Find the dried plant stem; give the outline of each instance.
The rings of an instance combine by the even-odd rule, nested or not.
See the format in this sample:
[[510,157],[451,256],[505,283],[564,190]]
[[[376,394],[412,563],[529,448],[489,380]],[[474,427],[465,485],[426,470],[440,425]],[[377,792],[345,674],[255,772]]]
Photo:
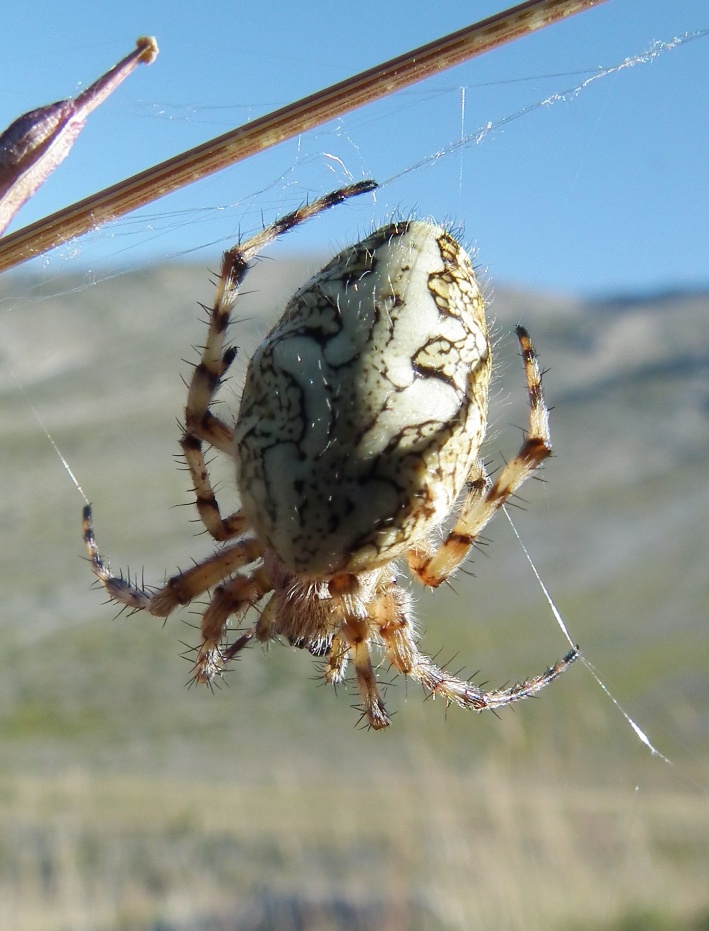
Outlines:
[[0,234],[4,231],[14,215],[69,154],[73,144],[89,116],[135,69],[139,63],[152,63],[159,52],[153,37],[141,37],[137,41],[135,50],[104,74],[77,97],[37,108],[17,118],[0,137]]
[[386,62],[218,137],[108,188],[0,240],[0,271],[10,268],[88,231],[272,146],[503,44],[597,5],[606,0],[531,0]]

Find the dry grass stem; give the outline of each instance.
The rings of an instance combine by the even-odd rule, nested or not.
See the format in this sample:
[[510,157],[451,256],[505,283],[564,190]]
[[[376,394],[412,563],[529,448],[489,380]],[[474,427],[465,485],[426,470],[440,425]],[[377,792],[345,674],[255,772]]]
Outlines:
[[95,194],[15,233],[0,241],[0,272],[22,263],[86,232],[257,153],[369,103],[384,97],[508,42],[599,4],[606,0],[529,0],[523,3],[368,70],[231,131]]
[[66,157],[91,112],[99,106],[135,69],[139,63],[152,63],[158,55],[157,43],[150,37],[142,37],[137,40],[135,49],[74,99],[68,99],[35,109],[17,118],[0,137],[0,234],[5,230],[15,214]]

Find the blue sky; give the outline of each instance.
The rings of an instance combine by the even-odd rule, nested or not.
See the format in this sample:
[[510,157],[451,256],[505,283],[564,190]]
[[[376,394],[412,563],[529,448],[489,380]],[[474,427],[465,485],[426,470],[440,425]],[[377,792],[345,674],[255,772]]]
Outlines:
[[[493,283],[593,296],[673,288],[709,287],[709,36],[701,37],[593,82],[574,98],[539,108],[540,101],[575,88],[602,68],[610,68],[688,32],[709,30],[709,4],[704,0],[611,0],[597,8],[502,48],[232,168],[54,253],[46,262],[54,272],[132,265],[184,256],[212,267],[225,244],[312,196],[363,176],[387,182],[376,198],[345,206],[292,235],[284,249],[327,252],[352,240],[397,210],[456,222]],[[161,51],[153,66],[140,68],[90,120],[71,155],[14,223],[14,229],[215,135],[370,66],[511,5],[492,0],[361,0],[357,5],[309,0],[261,3],[130,0],[110,4],[5,0],[0,13],[0,28],[6,37],[0,80],[0,124],[5,125],[25,110],[74,94],[132,49],[137,35],[155,34]],[[433,161],[431,155],[490,123],[494,128],[479,145],[467,144]]]

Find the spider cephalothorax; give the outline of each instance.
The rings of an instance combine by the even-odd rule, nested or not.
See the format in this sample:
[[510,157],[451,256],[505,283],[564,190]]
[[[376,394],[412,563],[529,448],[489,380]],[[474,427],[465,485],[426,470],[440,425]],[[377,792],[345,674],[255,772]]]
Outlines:
[[[251,260],[264,245],[302,221],[351,196],[375,189],[374,182],[361,182],[306,205],[225,254],[204,350],[190,382],[181,445],[193,480],[200,517],[213,538],[223,544],[213,555],[151,592],[110,573],[95,544],[89,507],[84,512],[84,537],[94,572],[115,601],[161,617],[210,590],[194,667],[194,679],[210,683],[249,641],[282,638],[323,658],[325,680],[338,684],[352,660],[367,722],[376,729],[390,723],[378,690],[370,650],[374,644],[389,664],[447,702],[478,710],[496,708],[533,694],[558,676],[576,657],[576,650],[539,676],[505,689],[486,691],[437,667],[418,647],[409,594],[397,583],[397,564],[403,560],[424,585],[437,588],[460,565],[489,519],[552,452],[537,358],[525,329],[517,327],[530,401],[530,427],[520,451],[491,482],[478,455],[486,427],[491,360],[483,301],[468,254],[444,228],[421,221],[393,222],[341,253],[296,293],[250,362],[237,420],[233,429],[209,410],[235,352],[223,343],[235,299]],[[203,457],[204,442],[234,458],[242,510],[222,519]],[[259,603],[252,626],[241,627],[248,611]],[[451,516],[453,525],[440,541],[441,525]]]

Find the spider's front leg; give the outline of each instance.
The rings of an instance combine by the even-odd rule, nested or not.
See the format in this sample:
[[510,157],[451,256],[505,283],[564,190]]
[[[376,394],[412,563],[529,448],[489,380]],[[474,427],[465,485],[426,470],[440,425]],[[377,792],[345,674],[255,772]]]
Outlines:
[[236,347],[224,347],[224,338],[229,323],[231,311],[248,264],[234,249],[224,253],[221,272],[214,303],[209,312],[208,334],[199,363],[195,366],[189,383],[185,414],[184,432],[179,442],[192,479],[198,513],[207,531],[217,541],[229,540],[246,529],[247,523],[240,511],[223,519],[211,483],[203,453],[203,441],[231,456],[233,430],[212,413],[210,409],[224,376],[236,356]]
[[208,333],[199,363],[195,367],[189,384],[185,415],[184,431],[180,443],[193,483],[199,515],[207,530],[215,540],[226,541],[243,532],[247,526],[246,519],[240,511],[223,519],[209,478],[202,447],[203,441],[231,456],[233,444],[233,430],[209,410],[225,375],[236,355],[236,347],[224,347],[225,336],[236,299],[251,262],[258,252],[278,237],[321,212],[351,197],[374,190],[378,186],[372,181],[363,181],[328,194],[282,217],[256,235],[224,253],[213,306],[209,310]]
[[497,511],[541,465],[552,452],[548,412],[543,396],[541,375],[538,359],[528,333],[523,327],[517,326],[516,332],[521,348],[530,407],[529,430],[517,455],[504,466],[494,483],[490,482],[480,462],[476,462],[469,476],[468,489],[461,506],[461,512],[455,524],[439,548],[432,553],[414,550],[409,553],[409,565],[424,585],[437,588],[462,563],[482,531]]

